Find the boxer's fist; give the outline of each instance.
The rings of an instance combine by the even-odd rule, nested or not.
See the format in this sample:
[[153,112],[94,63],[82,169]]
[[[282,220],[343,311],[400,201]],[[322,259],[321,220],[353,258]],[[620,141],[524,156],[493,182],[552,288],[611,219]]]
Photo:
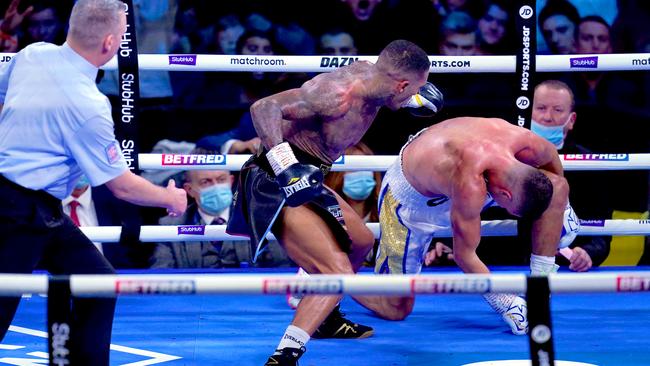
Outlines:
[[296,207],[308,202],[318,195],[322,191],[323,174],[320,169],[312,165],[299,163],[296,158],[288,143],[284,142],[270,149],[266,156],[276,176],[279,185],[285,196],[287,205],[292,207]]
[[421,87],[418,93],[414,95],[403,104],[402,107],[409,108],[411,114],[418,117],[432,117],[442,109],[444,99],[442,93],[432,83],[428,82],[423,86]]

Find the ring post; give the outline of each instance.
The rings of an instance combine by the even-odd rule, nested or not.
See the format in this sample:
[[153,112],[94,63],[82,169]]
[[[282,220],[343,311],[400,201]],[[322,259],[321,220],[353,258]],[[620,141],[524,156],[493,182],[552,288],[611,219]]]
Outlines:
[[527,279],[527,290],[526,294],[527,298],[529,330],[529,340],[532,366],[555,366],[550,307],[550,290],[548,277],[544,276],[529,276]]
[[47,312],[48,328],[48,340],[49,366],[60,366],[64,365],[68,366],[72,365],[70,361],[70,339],[71,329],[70,325],[71,315],[71,297],[70,280],[69,276],[54,276],[49,279],[48,286]]

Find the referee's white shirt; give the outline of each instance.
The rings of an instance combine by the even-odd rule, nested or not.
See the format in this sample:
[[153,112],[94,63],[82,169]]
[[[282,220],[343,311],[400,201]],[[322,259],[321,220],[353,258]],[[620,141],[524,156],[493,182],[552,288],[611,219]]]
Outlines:
[[0,174],[19,185],[35,190],[43,190],[60,199],[69,196],[82,172],[88,177],[92,186],[100,185],[124,173],[128,168],[115,137],[110,105],[107,98],[97,89],[95,82],[98,69],[65,44],[59,46],[42,42],[30,45],[16,54],[10,62],[0,66],[0,103],[4,104],[0,118]]

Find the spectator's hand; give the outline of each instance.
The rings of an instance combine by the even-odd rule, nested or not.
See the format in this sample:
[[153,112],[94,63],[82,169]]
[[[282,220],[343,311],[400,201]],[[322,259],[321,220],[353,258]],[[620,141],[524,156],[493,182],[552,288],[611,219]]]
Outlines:
[[452,249],[444,244],[440,242],[436,242],[433,249],[427,252],[425,259],[425,265],[430,265],[436,262],[440,262],[440,261],[444,254],[448,254],[447,258],[452,261],[454,260]]
[[0,26],[0,30],[4,33],[12,35],[15,34],[16,29],[21,25],[25,18],[29,16],[34,10],[33,6],[29,6],[22,14],[18,10],[21,0],[12,0],[7,9],[5,13],[3,21]]
[[573,271],[580,272],[584,272],[589,270],[593,266],[592,260],[588,253],[583,249],[579,247],[573,248],[573,253],[570,259],[570,264],[569,269]]
[[242,154],[249,153],[253,154],[256,153],[261,143],[261,139],[258,137],[256,137],[246,141],[237,141],[233,143],[228,152],[230,154]]
[[170,205],[167,209],[168,214],[173,217],[181,216],[185,211],[187,207],[187,195],[185,190],[176,187],[174,179],[170,179],[166,188],[168,192],[172,199],[172,203]]

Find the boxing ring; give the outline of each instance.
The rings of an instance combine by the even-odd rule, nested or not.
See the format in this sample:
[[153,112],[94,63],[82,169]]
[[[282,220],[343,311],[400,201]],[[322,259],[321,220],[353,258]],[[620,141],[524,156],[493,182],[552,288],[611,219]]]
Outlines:
[[[404,321],[395,322],[380,320],[346,296],[341,306],[352,320],[375,327],[375,336],[362,340],[311,340],[300,365],[354,365],[374,363],[383,365],[498,366],[530,365],[531,356],[539,356],[536,344],[551,346],[557,365],[650,365],[650,268],[640,267],[594,268],[590,274],[564,273],[550,275],[548,279],[527,278],[528,267],[492,267],[490,276],[463,275],[457,268],[425,268],[421,276],[375,276],[365,267],[359,276],[316,276],[296,278],[294,269],[255,269],[122,271],[116,276],[75,276],[51,278],[39,272],[33,275],[0,275],[0,295],[24,295],[12,326],[0,347],[0,365],[45,365],[48,360],[46,306],[60,295],[61,284],[75,296],[118,296],[111,351],[111,365],[262,365],[275,346],[294,313],[286,304],[285,293],[384,294],[418,294],[414,312]],[[326,72],[359,60],[375,61],[377,57],[177,55],[138,55],[140,70],[199,71]],[[650,54],[536,56],[536,71],[581,71],[650,70]],[[139,154],[139,169],[216,169],[239,170],[248,155],[223,155]],[[529,292],[530,337],[515,337],[479,294],[490,292],[524,293]],[[431,56],[432,72],[515,72],[517,60],[515,56]],[[561,156],[565,170],[603,170],[650,169],[650,154],[595,154]],[[139,233],[142,241],[246,240],[226,234],[223,226],[142,226]],[[593,220],[584,222],[578,235],[649,235],[650,220]],[[333,165],[333,171],[368,170],[384,171],[396,156],[344,156]],[[121,227],[86,227],[81,229],[95,242],[118,242]],[[515,221],[483,221],[483,236],[517,235]],[[377,237],[378,223],[368,224]],[[117,69],[115,59],[104,68]],[[3,63],[12,55],[2,54]],[[531,295],[543,298],[533,302]],[[544,364],[541,356],[535,361]]]

